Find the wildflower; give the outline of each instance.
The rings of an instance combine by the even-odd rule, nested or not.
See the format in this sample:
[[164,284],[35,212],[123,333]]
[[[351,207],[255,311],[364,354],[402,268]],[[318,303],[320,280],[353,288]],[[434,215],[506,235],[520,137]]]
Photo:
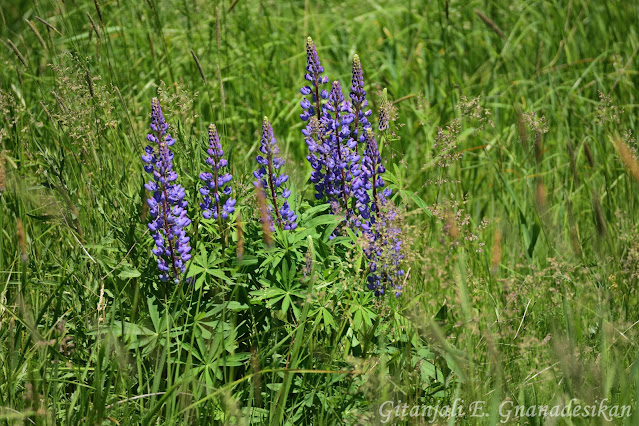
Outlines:
[[307,62],[305,78],[310,84],[301,88],[301,93],[306,97],[301,101],[301,105],[304,111],[299,117],[304,121],[308,121],[312,116],[317,115],[317,118],[320,119],[322,108],[321,109],[322,101],[328,99],[329,93],[320,87],[328,82],[328,77],[320,75],[325,71],[320,62],[320,61],[312,39],[308,36],[306,45],[307,55]]
[[146,172],[152,175],[153,179],[148,182],[144,187],[153,194],[147,201],[149,212],[153,220],[148,225],[156,245],[152,253],[156,256],[161,280],[166,281],[173,279],[177,284],[180,274],[185,271],[185,264],[191,258],[190,251],[189,238],[186,234],[185,229],[191,222],[187,215],[187,202],[184,198],[186,190],[180,185],[175,183],[178,177],[172,166],[173,154],[169,148],[176,142],[168,132],[168,128],[158,99],[153,97],[150,129],[153,131],[147,135],[147,141],[157,145],[157,149],[150,145],[145,148],[145,155],[141,156],[145,164],[144,168]]
[[315,187],[316,192],[315,196],[318,200],[324,198],[326,191],[326,182],[331,182],[333,177],[330,173],[330,166],[326,163],[331,161],[331,147],[326,143],[325,136],[327,129],[322,125],[321,121],[324,105],[329,96],[329,92],[321,87],[328,82],[328,76],[322,76],[324,69],[321,64],[312,39],[308,36],[306,45],[307,61],[305,78],[310,84],[302,87],[300,91],[304,97],[300,104],[303,110],[299,117],[308,124],[302,131],[309,150],[307,158],[313,169],[311,180]]
[[370,195],[371,185],[368,181],[369,177],[365,172],[359,145],[366,145],[366,134],[371,128],[368,118],[373,111],[366,108],[368,104],[364,87],[363,72],[360,59],[356,54],[353,59],[352,78],[349,96],[350,100],[345,99],[339,81],[333,81],[330,93],[315,96],[319,91],[319,86],[328,80],[319,75],[323,71],[311,40],[307,45],[307,79],[313,83],[313,87],[306,86],[301,93],[313,96],[311,100],[305,98],[302,102],[302,106],[305,111],[301,118],[309,122],[303,131],[309,150],[308,160],[313,170],[310,181],[315,185],[316,199],[325,199],[335,207],[334,211],[343,213],[348,224],[355,229],[365,228],[370,215]]
[[366,149],[364,152],[364,158],[362,161],[366,170],[365,175],[369,180],[372,191],[371,210],[375,212],[379,212],[380,207],[393,192],[389,187],[383,188],[386,184],[382,176],[387,171],[382,163],[382,159],[379,153],[379,148],[373,132],[366,132]]
[[307,158],[313,170],[311,174],[310,180],[314,185],[316,192],[315,197],[319,200],[323,198],[328,191],[326,186],[331,184],[335,179],[333,171],[332,149],[325,139],[325,127],[315,116],[311,117],[307,126],[303,131],[309,151]]
[[350,137],[350,125],[354,120],[354,116],[350,112],[350,106],[345,101],[339,81],[334,81],[328,101],[325,107],[325,113],[323,117],[325,127],[328,131],[325,137],[325,142],[331,149],[332,159],[325,164],[327,170],[325,188],[326,194],[330,200],[337,200],[347,212],[348,217],[349,199],[351,195],[350,184],[354,175],[358,173],[358,162],[360,158],[356,150],[357,142]]
[[[204,186],[200,188],[199,193],[204,196],[203,201],[200,205],[203,217],[207,219],[212,217],[217,220],[220,216],[224,220],[228,219],[229,214],[233,213],[235,209],[236,200],[229,197],[233,188],[229,184],[232,179],[232,175],[228,173],[221,174],[220,170],[228,166],[227,160],[222,157],[224,153],[221,146],[217,130],[215,124],[210,124],[208,132],[209,134],[209,148],[206,150],[209,156],[206,160],[207,165],[212,167],[214,173],[208,172],[200,173],[200,179],[204,182]],[[227,200],[221,202],[225,196]]]
[[[268,210],[272,228],[275,221],[280,229],[292,230],[297,227],[297,217],[294,212],[290,207],[288,200],[291,193],[290,189],[281,186],[289,179],[288,175],[280,173],[280,170],[285,161],[279,155],[279,148],[276,140],[274,136],[272,127],[267,117],[264,117],[260,150],[263,155],[258,155],[256,159],[259,165],[259,169],[253,173],[257,180],[253,183],[258,189],[262,191],[265,198],[269,200]],[[284,200],[278,209],[278,199],[280,197]],[[276,220],[272,220],[274,212]]]
[[[344,226],[348,226],[367,241],[364,250],[369,262],[368,288],[378,296],[391,289],[398,297],[401,291],[401,277],[405,274],[400,265],[402,259],[400,230],[396,223],[396,215],[385,203],[392,192],[385,184],[382,176],[385,172],[369,118],[373,112],[368,107],[360,58],[356,54],[353,59],[349,99],[345,99],[339,81],[333,81],[330,93],[320,87],[329,81],[325,75],[311,38],[307,42],[307,62],[305,79],[311,83],[300,90],[304,97],[301,102],[302,112],[299,118],[308,123],[302,131],[309,150],[307,158],[313,169],[310,180],[314,185],[317,199],[326,201],[331,204],[334,214],[344,215]],[[389,121],[394,119],[394,110],[385,95],[386,102],[380,116],[380,130],[387,130]],[[258,179],[264,176],[265,170],[255,175]],[[263,179],[261,185],[268,188],[268,183]]]
[[373,112],[369,109],[364,109],[368,106],[368,102],[366,99],[366,92],[364,88],[363,72],[359,56],[356,54],[353,59],[352,70],[352,78],[351,91],[349,95],[351,99],[351,111],[354,116],[353,131],[352,136],[358,143],[365,143],[365,131],[371,127],[368,118]]
[[400,281],[404,275],[404,271],[400,266],[403,256],[401,249],[402,242],[400,236],[401,231],[397,223],[398,221],[397,214],[387,201],[392,193],[390,188],[386,187],[382,176],[385,172],[385,168],[382,163],[376,139],[372,131],[367,131],[366,136],[366,147],[362,162],[362,172],[360,182],[363,182],[365,190],[371,190],[372,196],[367,205],[365,197],[358,203],[358,207],[363,210],[368,208],[370,212],[360,212],[363,218],[370,218],[370,220],[358,222],[368,243],[365,247],[364,251],[369,261],[369,271],[367,287],[378,296],[383,295],[387,290],[392,289],[398,298],[401,293],[402,287]]
[[[353,179],[351,186],[351,190],[354,201],[355,216],[352,224],[356,229],[369,230],[370,226],[371,198],[368,192],[372,190],[374,200],[376,190],[370,179],[372,178],[371,157],[365,147],[361,159],[357,156],[360,163],[353,166],[351,172]],[[368,104],[364,87],[363,72],[359,55],[354,55],[352,69],[352,79],[350,96],[351,100],[351,112],[354,118],[351,134],[351,138],[355,141],[355,154],[359,153],[359,144],[368,145],[367,141],[372,135],[371,125],[367,118],[372,114],[372,110],[366,108]]]
[[367,242],[364,246],[364,252],[369,261],[369,274],[367,278],[367,288],[374,292],[375,296],[381,296],[390,290],[398,297],[400,296],[405,273],[400,264],[404,258],[402,251],[401,229],[398,225],[399,219],[396,211],[392,208],[387,208],[376,215],[376,220],[369,231],[363,233]]

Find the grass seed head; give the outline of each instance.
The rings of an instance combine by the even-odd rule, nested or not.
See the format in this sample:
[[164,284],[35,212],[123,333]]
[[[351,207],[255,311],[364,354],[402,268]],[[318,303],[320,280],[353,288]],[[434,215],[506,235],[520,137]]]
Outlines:
[[45,42],[40,33],[35,26],[31,20],[25,19],[32,32],[33,32],[43,49],[48,50]]
[[256,187],[256,196],[262,229],[265,242],[268,247],[272,247],[273,245],[272,233],[271,229],[272,223],[271,216],[268,211],[265,192],[263,186],[259,183]]
[[639,181],[639,163],[636,157],[632,151],[621,138],[617,137],[614,141],[622,161],[629,173],[635,180]]
[[9,45],[18,58],[25,68],[28,68],[28,64],[26,60],[15,44],[14,44],[12,40],[8,39],[7,41]]
[[18,217],[16,224],[16,233],[18,241],[18,245],[20,249],[21,259],[22,263],[27,263],[28,259],[27,252],[27,242],[26,235],[22,220]]
[[[0,149],[0,193],[4,192],[6,188],[6,176],[5,159],[6,153],[4,149]],[[1,142],[4,130],[5,129],[0,129],[0,142]]]

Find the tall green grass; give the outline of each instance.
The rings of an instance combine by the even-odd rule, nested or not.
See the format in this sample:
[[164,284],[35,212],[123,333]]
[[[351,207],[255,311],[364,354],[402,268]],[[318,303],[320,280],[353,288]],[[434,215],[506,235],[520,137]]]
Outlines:
[[[637,89],[638,7],[631,2],[547,1],[519,2],[467,1],[310,2],[169,0],[55,1],[5,1],[0,8],[0,125],[2,129],[0,188],[0,422],[34,424],[211,424],[365,424],[381,422],[378,409],[385,400],[432,406],[483,400],[488,417],[437,418],[437,423],[496,423],[503,400],[525,405],[595,404],[608,397],[609,404],[631,405],[633,416],[611,422],[637,425],[637,286],[639,279],[638,186],[614,144],[619,138],[635,149]],[[399,114],[393,136],[384,141],[382,152],[404,221],[409,277],[403,297],[375,302],[363,284],[357,249],[347,254],[317,239],[300,241],[316,262],[310,278],[302,278],[304,257],[288,247],[275,269],[263,263],[261,248],[248,245],[244,262],[235,260],[236,230],[232,224],[230,248],[195,246],[200,285],[158,286],[146,221],[141,154],[145,145],[150,98],[159,94],[177,142],[176,165],[183,185],[194,194],[202,164],[201,148],[208,123],[215,122],[229,154],[248,243],[261,241],[250,187],[262,116],[270,117],[301,205],[312,198],[299,104],[305,59],[304,40],[312,35],[328,75],[348,84],[352,54],[361,56],[370,102],[376,110],[385,87]],[[456,121],[462,123],[453,152],[462,155],[448,167],[437,166],[438,130]],[[292,313],[251,286],[259,279],[287,282]],[[491,115],[483,122],[463,114],[458,102],[475,98]],[[604,417],[558,419],[567,424],[606,423]],[[552,423],[539,416],[509,421],[525,424]],[[408,416],[395,423],[429,421]],[[531,120],[533,112],[545,119],[545,126]],[[215,232],[204,227],[203,240]]]

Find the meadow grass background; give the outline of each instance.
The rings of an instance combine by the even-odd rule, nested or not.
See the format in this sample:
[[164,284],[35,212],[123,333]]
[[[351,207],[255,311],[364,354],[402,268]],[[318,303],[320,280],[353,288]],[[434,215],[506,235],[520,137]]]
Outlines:
[[[632,172],[637,98],[638,6],[630,1],[396,1],[318,2],[166,0],[4,1],[0,5],[0,116],[2,128],[0,182],[0,423],[33,424],[374,424],[381,420],[376,410],[386,399],[424,405],[451,405],[455,399],[486,401],[486,418],[438,417],[437,423],[496,423],[502,400],[525,405],[595,404],[599,401],[632,406],[633,416],[609,423],[637,424],[637,285],[639,280],[638,183]],[[408,277],[402,297],[374,301],[365,288],[356,252],[343,260],[318,241],[316,279],[303,279],[303,262],[261,266],[235,260],[236,225],[229,225],[230,246],[224,254],[219,247],[194,246],[201,272],[199,284],[174,288],[158,283],[145,217],[142,161],[152,96],[159,95],[176,142],[176,168],[189,194],[195,194],[208,122],[217,123],[234,175],[234,189],[246,228],[245,242],[248,259],[264,259],[250,186],[263,115],[269,116],[285,156],[301,212],[312,198],[300,112],[306,36],[312,36],[328,76],[349,86],[352,54],[361,56],[370,104],[377,110],[385,87],[399,114],[382,153],[402,216]],[[272,277],[286,281],[289,275],[302,286],[286,294],[301,314],[292,316],[281,299],[273,306],[254,286]],[[606,418],[547,419],[534,417],[508,420],[525,424],[606,424]],[[437,141],[449,136],[455,141],[448,167],[441,167]],[[478,97],[482,109],[470,118],[458,104]],[[394,417],[395,423],[424,423],[428,418]]]

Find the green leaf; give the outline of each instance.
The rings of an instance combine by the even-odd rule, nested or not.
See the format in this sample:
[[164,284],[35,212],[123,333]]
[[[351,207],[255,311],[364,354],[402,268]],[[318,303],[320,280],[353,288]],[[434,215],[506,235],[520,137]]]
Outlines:
[[141,273],[135,268],[131,267],[127,265],[124,265],[118,276],[121,279],[127,279],[136,278],[141,276]]
[[148,300],[147,298],[147,304],[149,311],[149,315],[156,331],[160,330],[160,318],[157,305],[154,303],[154,299],[149,298]]
[[403,191],[404,194],[408,195],[413,202],[421,209],[425,212],[428,217],[432,217],[433,215],[429,208],[428,204],[414,192],[408,191]]

